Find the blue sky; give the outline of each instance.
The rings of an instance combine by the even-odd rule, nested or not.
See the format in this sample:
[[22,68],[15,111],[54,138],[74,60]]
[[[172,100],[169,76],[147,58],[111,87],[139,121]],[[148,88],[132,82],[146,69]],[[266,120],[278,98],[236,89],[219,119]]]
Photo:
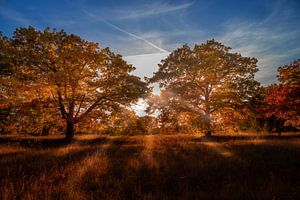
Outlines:
[[85,39],[99,43],[101,47],[109,46],[113,51],[122,54],[127,61],[137,67],[135,74],[142,77],[151,75],[157,68],[157,64],[173,50],[186,43],[192,46],[196,43],[201,43],[209,39],[213,38],[233,48],[232,52],[238,52],[245,56],[256,57],[259,61],[258,65],[260,70],[255,77],[264,84],[276,82],[277,66],[289,63],[293,60],[300,57],[300,0],[257,0],[247,1],[241,0],[237,1],[223,0],[208,1],[204,0],[168,1],[157,0],[147,1],[138,0],[134,1],[124,0],[115,1],[61,0],[57,1],[9,0],[0,0],[0,31],[9,37],[17,27],[26,27],[30,25],[42,30],[48,26],[52,28],[63,29],[69,33],[74,33]]

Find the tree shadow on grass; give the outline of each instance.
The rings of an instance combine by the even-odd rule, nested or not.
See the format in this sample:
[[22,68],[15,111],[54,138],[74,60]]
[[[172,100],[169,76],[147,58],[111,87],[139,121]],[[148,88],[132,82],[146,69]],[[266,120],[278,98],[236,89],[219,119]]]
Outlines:
[[[16,145],[27,148],[42,149],[55,148],[67,146],[69,145],[64,138],[51,138],[39,137],[37,136],[36,138],[14,137],[0,137],[0,145]],[[132,139],[133,138],[127,136],[121,137],[97,136],[99,137],[92,138],[88,138],[80,139],[75,138],[73,144],[80,145],[99,145],[107,143],[111,141],[115,144],[118,145],[124,145],[128,144],[129,145],[133,144],[138,143],[138,140]]]
[[124,199],[123,197],[130,195],[127,189],[132,187],[134,183],[133,181],[136,174],[132,173],[132,171],[127,168],[130,158],[137,155],[141,151],[142,147],[138,141],[134,140],[129,140],[126,138],[114,138],[109,145],[106,150],[106,154],[108,161],[108,165],[105,171],[100,172],[96,172],[100,177],[95,176],[95,169],[98,170],[97,166],[92,165],[89,169],[86,169],[82,177],[81,176],[79,182],[80,187],[76,189],[80,190],[84,195],[86,199]]
[[300,166],[300,146],[295,144],[281,142],[285,140],[281,140],[275,143],[249,143],[241,145],[237,144],[231,145],[230,149],[238,156],[243,158],[247,163],[247,173],[244,173],[244,180],[247,180],[249,186],[258,191],[259,197],[278,199],[300,199],[300,174],[299,170]]
[[[141,138],[130,137],[102,138],[95,138],[77,142],[78,149],[62,154],[53,154],[50,149],[43,153],[30,155],[23,155],[0,166],[0,178],[7,168],[11,169],[11,178],[18,180],[23,176],[38,176],[44,172],[52,173],[60,173],[69,165],[81,163],[85,158],[99,155],[94,153],[108,143],[105,153],[108,164],[104,171],[99,172],[97,166],[92,165],[88,166],[84,173],[79,179],[80,184],[74,187],[82,192],[87,199],[267,199],[278,198],[297,199],[299,195],[300,178],[298,170],[300,166],[299,160],[300,150],[298,146],[281,145],[281,141],[295,137],[286,137],[282,140],[278,137],[266,137],[270,139],[280,139],[275,143],[237,143],[258,138],[256,137],[224,137],[216,136],[210,142],[224,145],[219,143],[233,140],[238,142],[225,144],[225,148],[231,151],[236,157],[224,157],[219,151],[215,151],[213,146],[206,145],[208,141],[203,138],[185,138],[179,139],[170,137],[156,138],[150,152],[152,159],[147,159],[143,152],[146,147]],[[57,178],[54,180],[61,184],[68,180]],[[63,199],[65,195],[58,191],[57,197]],[[53,187],[53,182],[49,187]],[[76,171],[72,172],[76,175]]]
[[[221,155],[203,145],[196,144],[184,146],[178,143],[164,143],[170,141],[164,141],[156,144],[153,149],[152,156],[157,165],[152,165],[142,152],[144,147],[139,145],[123,145],[112,144],[109,148],[107,152],[109,163],[108,167],[99,179],[95,177],[87,170],[81,181],[86,183],[82,189],[86,193],[87,198],[106,199],[195,199],[212,197],[219,198],[227,192],[221,186],[221,193],[215,192],[220,190],[220,185],[225,184],[229,180],[228,176],[233,176],[235,170],[241,168],[241,164],[234,160],[226,159]],[[239,185],[239,182],[235,182],[232,188]],[[230,200],[232,195],[228,196]]]
[[197,142],[204,142],[209,141],[218,142],[237,141],[243,141],[260,140],[275,140],[273,139],[280,140],[287,140],[300,139],[300,135],[285,135],[287,136],[281,135],[283,136],[270,135],[258,136],[240,135],[238,136],[217,136],[205,137],[195,138],[191,138],[192,141]]
[[0,145],[8,144],[11,145],[17,145],[28,148],[34,148],[38,149],[47,148],[54,148],[61,147],[67,145],[67,144],[64,138],[54,138],[48,139],[42,138],[36,137],[38,138],[9,138],[11,137],[6,138],[0,137]]
[[[22,138],[16,137],[0,137],[0,145],[6,145],[4,144],[14,145],[18,145],[22,147],[40,149],[51,148],[55,148],[62,147],[68,145],[64,138],[50,138],[38,137],[34,138],[30,137],[31,138],[20,137]],[[300,135],[281,135],[283,136],[270,135],[258,136],[241,135],[237,136],[212,136],[208,138],[206,137],[198,137],[184,138],[184,140],[189,140],[195,142],[203,142],[210,141],[217,142],[236,141],[259,140],[259,139],[266,140],[272,140],[274,139],[279,140],[283,140],[300,139]],[[100,136],[95,138],[79,139],[75,138],[74,143],[80,145],[92,145],[103,144],[108,142],[112,139],[107,136]],[[140,141],[127,136],[122,137],[117,137],[112,140],[116,145],[133,144]],[[176,135],[174,139],[175,141],[176,137]]]
[[[299,194],[294,192],[298,182],[294,182],[298,178],[296,173],[292,172],[299,167],[299,161],[291,161],[299,156],[300,152],[288,149],[281,151],[276,149],[276,144],[273,148],[266,147],[262,144],[258,146],[258,150],[253,144],[236,146],[225,146],[237,156],[233,157],[225,157],[213,148],[206,145],[206,142],[188,143],[170,139],[156,141],[152,149],[151,155],[156,164],[154,165],[142,154],[145,146],[141,145],[139,141],[134,144],[127,143],[125,139],[118,139],[117,142],[113,142],[107,150],[108,162],[108,167],[99,177],[95,177],[94,171],[87,170],[80,181],[84,187],[80,188],[85,194],[88,199],[262,199],[283,198],[285,193],[289,200],[299,196]],[[267,155],[272,157],[267,165],[264,164]],[[287,179],[282,179],[285,171],[291,170],[287,175]],[[288,155],[286,159],[282,159],[283,153]],[[275,167],[281,161],[287,163]],[[281,169],[279,173],[271,167]],[[277,154],[282,158],[275,158]],[[260,152],[265,148],[265,153]],[[293,173],[295,177],[290,179]],[[289,167],[291,164],[296,166]]]
[[88,157],[95,154],[98,151],[102,149],[102,144],[98,145],[71,145],[54,149],[49,149],[42,151],[30,151],[13,155],[9,158],[1,159],[0,170],[0,183],[1,187],[0,192],[0,197],[6,193],[10,194],[9,195],[8,199],[24,199],[28,198],[39,199],[46,197],[49,199],[65,199],[64,190],[66,189],[64,183],[72,176],[77,173],[76,166],[80,167],[83,161]]
[[[6,158],[12,158],[6,160],[2,157],[4,161],[1,162],[0,171],[0,179],[7,175],[7,170],[11,171],[10,172],[10,176],[17,178],[22,174],[23,176],[27,174],[30,175],[37,175],[43,172],[49,172],[55,168],[63,168],[70,163],[74,163],[78,162],[88,155],[102,147],[100,146],[79,146],[64,153],[59,153],[59,148],[57,149],[33,152],[34,153],[19,152],[6,155]],[[64,148],[72,148],[70,145]]]

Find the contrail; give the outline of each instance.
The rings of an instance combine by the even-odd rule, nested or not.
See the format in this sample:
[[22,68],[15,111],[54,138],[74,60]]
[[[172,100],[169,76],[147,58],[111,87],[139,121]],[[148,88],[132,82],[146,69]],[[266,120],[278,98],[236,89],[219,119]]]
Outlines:
[[167,53],[168,51],[165,50],[161,48],[147,40],[134,34],[127,31],[109,22],[105,21],[103,21],[103,22],[119,31],[131,36],[135,38],[144,42],[153,47],[161,52]]
[[134,34],[127,31],[107,21],[102,19],[100,19],[96,16],[94,14],[90,13],[85,10],[82,10],[84,13],[93,19],[99,21],[103,22],[108,25],[119,31],[124,33],[128,35],[144,42],[163,53],[168,53],[168,51],[161,48],[147,40]]

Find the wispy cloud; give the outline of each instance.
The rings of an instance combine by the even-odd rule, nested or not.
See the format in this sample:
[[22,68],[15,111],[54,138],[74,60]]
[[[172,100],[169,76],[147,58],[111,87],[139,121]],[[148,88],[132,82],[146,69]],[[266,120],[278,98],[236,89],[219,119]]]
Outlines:
[[23,26],[28,25],[32,24],[31,23],[31,21],[29,20],[24,16],[20,13],[15,10],[13,10],[9,8],[0,7],[0,15],[1,15],[7,19],[11,20],[18,24]]
[[144,18],[150,16],[163,14],[167,13],[181,10],[186,9],[193,5],[195,3],[193,2],[188,2],[186,3],[177,5],[173,4],[161,3],[157,3],[147,4],[144,6],[132,9],[126,9],[119,12],[119,19],[124,19],[122,20],[129,19],[139,19]]
[[[119,39],[113,41],[110,44],[112,48],[125,55],[130,55],[145,54],[161,52],[167,52],[177,47],[181,44],[186,43],[182,38],[192,36],[194,39],[199,32],[196,33],[195,31],[188,27],[187,23],[182,21],[186,12],[188,12],[188,8],[194,5],[195,1],[185,1],[185,3],[171,2],[168,3],[160,1],[153,1],[155,2],[140,4],[129,4],[120,8],[122,9],[117,9],[106,7],[96,9],[93,7],[89,7],[84,4],[76,5],[88,22],[88,23],[99,22],[98,24],[103,27],[100,23],[108,25],[114,30],[111,34],[115,35]],[[155,19],[154,18],[159,17],[160,21],[149,29],[147,23],[143,24],[143,20]],[[127,44],[125,44],[124,40],[127,40]],[[123,34],[124,39],[120,38]],[[101,33],[102,37],[105,33]],[[107,36],[105,40],[109,39]],[[161,29],[163,26],[164,30]]]
[[[258,60],[258,66],[260,70],[255,77],[264,84],[272,83],[276,81],[277,67],[293,61],[289,59],[300,56],[300,47],[296,44],[300,42],[300,30],[296,27],[293,29],[288,29],[286,23],[288,21],[289,15],[280,13],[278,7],[281,5],[277,4],[272,7],[272,12],[264,20],[256,22],[254,21],[229,21],[224,24],[224,33],[220,35],[217,39],[229,46],[233,47],[232,51],[241,53],[243,56],[256,57]],[[292,13],[292,11],[286,11],[282,7],[283,13]],[[272,23],[276,20],[276,24]]]
[[165,53],[169,51],[167,51],[165,50],[151,42],[135,34],[129,32],[124,29],[120,28],[120,27],[113,24],[109,22],[105,21],[104,22],[115,29],[128,35],[132,37],[142,41],[156,49],[160,51],[161,52]]
[[111,27],[116,30],[125,34],[130,37],[142,42],[160,52],[164,53],[168,52],[168,51],[162,48],[150,41],[138,35],[128,31],[123,28],[112,23],[104,19],[100,16],[97,16],[99,15],[93,13],[86,10],[82,10],[88,17],[94,21],[100,22],[105,24]]
[[258,30],[260,27],[250,26],[244,26],[238,25],[234,30],[230,29],[227,33],[219,38],[219,40],[232,47],[233,47],[233,51],[238,52],[245,56],[254,57],[258,58],[258,65],[260,70],[257,74],[256,78],[264,83],[270,83],[275,81],[276,77],[276,71],[278,66],[286,63],[289,58],[300,54],[300,49],[296,46],[289,50],[285,50],[285,43],[292,39],[296,39],[300,33],[300,32],[294,32],[287,34],[281,33],[280,31],[265,29]]

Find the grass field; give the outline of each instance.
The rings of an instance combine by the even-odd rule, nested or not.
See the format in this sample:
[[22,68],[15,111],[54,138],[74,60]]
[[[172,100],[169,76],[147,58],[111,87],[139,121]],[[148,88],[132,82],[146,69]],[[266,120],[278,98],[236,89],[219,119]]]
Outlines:
[[62,141],[62,136],[36,137],[24,137],[14,135],[10,136],[0,136],[0,199],[139,199],[293,199],[300,199],[300,136],[290,135],[281,137],[275,136],[263,136],[259,137],[249,136],[218,136],[208,140],[200,136],[186,135],[155,135],[124,137],[101,136],[87,135],[77,136],[74,144],[66,146]]

